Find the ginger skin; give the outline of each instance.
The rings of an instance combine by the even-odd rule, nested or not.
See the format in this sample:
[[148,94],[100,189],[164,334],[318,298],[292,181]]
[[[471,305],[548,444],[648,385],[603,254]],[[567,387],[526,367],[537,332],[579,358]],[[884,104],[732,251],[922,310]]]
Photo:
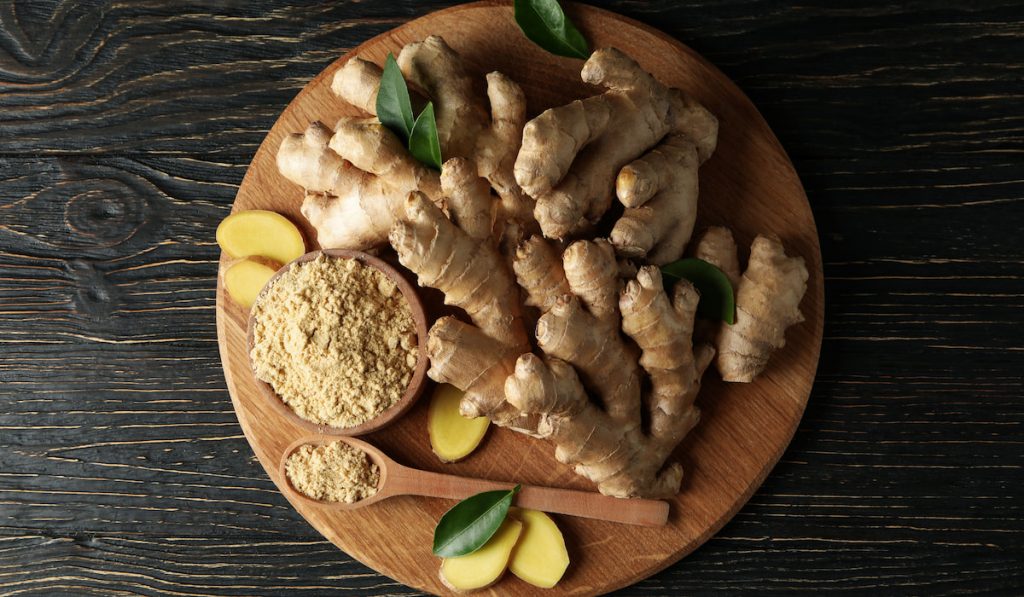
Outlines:
[[376,106],[377,96],[383,72],[382,67],[356,56],[346,62],[334,75],[331,86],[333,93],[352,105],[371,115],[376,115]]
[[[696,291],[687,284],[677,285],[674,302],[667,299],[658,269],[646,265],[618,296],[618,305],[600,318],[589,310],[604,308],[602,292],[583,299],[592,286],[564,281],[572,292],[559,296],[538,321],[535,339],[545,358],[498,341],[482,329],[445,317],[432,328],[427,345],[432,364],[429,376],[467,391],[460,410],[464,416],[489,415],[496,424],[516,428],[553,441],[557,460],[573,466],[577,473],[591,479],[602,493],[622,497],[664,497],[676,494],[683,474],[678,464],[662,468],[672,449],[699,420],[694,402],[700,378],[714,351],[703,346],[694,353],[690,341],[697,300]],[[575,276],[586,281],[611,273],[614,282],[619,268],[613,254],[599,242],[589,242],[561,257],[563,263],[577,261],[576,267],[590,269]],[[520,273],[539,270],[558,280],[549,257],[533,270],[520,269]],[[652,382],[650,397],[642,396],[641,367],[647,370]],[[635,337],[641,356],[619,335],[621,311],[621,330]],[[458,251],[432,256],[434,262],[454,262]],[[640,427],[642,408],[653,423],[649,434]],[[410,228],[409,235],[419,231],[426,240],[438,237],[422,228]],[[551,245],[531,241],[527,245],[546,253]],[[417,273],[424,264],[409,265]]]
[[283,139],[277,155],[278,170],[288,179],[307,191],[300,211],[317,231],[317,239],[321,248],[367,249],[384,243],[403,200],[410,190],[422,188],[440,200],[440,178],[411,158],[391,132],[379,125],[375,127],[363,126],[349,118],[338,124],[345,135],[355,127],[374,134],[375,146],[358,145],[352,148],[348,154],[388,177],[358,168],[330,147],[335,133],[319,122],[313,122],[302,134],[291,134]]
[[[312,123],[304,133],[290,135],[283,140],[276,159],[281,174],[307,191],[302,211],[316,231],[322,248],[372,249],[384,243],[408,193],[418,190],[440,206],[443,200],[440,177],[411,156],[400,139],[375,119],[376,100],[382,74],[382,67],[354,56],[335,73],[330,87],[334,93],[373,118],[341,118],[333,130],[320,123]],[[521,231],[532,229],[533,202],[518,186],[512,171],[526,117],[526,99],[518,84],[498,72],[487,75],[487,93],[491,105],[490,116],[482,97],[478,96],[458,54],[439,37],[432,36],[423,41],[409,44],[399,53],[398,64],[406,79],[421,89],[434,101],[439,138],[443,157],[469,160],[458,167],[484,177],[502,199],[494,209],[492,226],[499,234],[516,239],[502,244],[512,247]],[[414,99],[419,99],[414,89],[410,91]],[[471,180],[463,175],[459,181]]]
[[523,143],[515,164],[516,181],[537,201],[535,216],[545,236],[562,239],[582,233],[595,223],[611,204],[615,175],[619,169],[657,143],[669,130],[669,112],[670,100],[668,90],[623,53],[613,49],[602,49],[594,52],[584,65],[581,75],[584,82],[608,88],[604,94],[549,110],[527,123],[523,133]]
[[[480,242],[458,227],[421,193],[411,193],[405,202],[403,218],[391,231],[390,240],[402,264],[418,275],[419,284],[439,289],[445,293],[445,303],[461,307],[487,336],[512,347],[525,348],[529,346],[521,317],[518,290],[500,255],[486,242]],[[457,213],[453,213],[456,220],[464,219]]]
[[564,239],[587,234],[609,208],[614,194],[627,207],[609,236],[619,255],[662,265],[680,258],[690,237],[696,217],[698,167],[711,155],[717,143],[718,120],[698,103],[678,90],[667,88],[618,50],[607,48],[596,51],[585,64],[581,74],[584,81],[607,88],[607,92],[546,111],[525,125],[522,146],[515,164],[515,176],[521,187],[536,200],[535,216],[546,237]]
[[548,311],[559,296],[571,292],[557,251],[550,241],[536,235],[518,244],[513,261],[513,267],[519,284],[526,294],[525,304],[540,309],[542,313]]
[[[422,196],[414,193],[408,199],[403,219],[394,228],[390,239],[403,264],[418,275],[420,283],[443,290],[449,303],[463,306],[475,326],[444,316],[430,330],[427,347],[431,361],[430,378],[453,385],[466,392],[459,410],[465,416],[488,416],[496,423],[553,441],[556,459],[593,481],[601,492],[620,497],[665,497],[677,494],[683,473],[679,465],[664,466],[670,452],[700,418],[694,404],[702,374],[714,353],[709,347],[692,348],[691,340],[698,295],[688,283],[678,284],[672,301],[666,296],[657,267],[646,266],[616,295],[617,303],[609,304],[608,288],[618,289],[619,265],[607,241],[577,241],[560,256],[553,245],[535,237],[521,245],[514,265],[531,301],[546,310],[536,324],[536,341],[545,358],[532,354],[528,343],[518,343],[510,332],[522,323],[510,273],[501,258],[484,242],[476,241]],[[570,289],[550,303],[543,297],[543,285],[526,282],[532,279],[550,280],[550,286]],[[642,378],[645,369],[651,380],[651,392],[644,397]],[[651,423],[649,432],[640,427],[644,411]],[[619,332],[632,336],[641,354]],[[452,213],[454,221],[463,221],[458,213]]]
[[736,244],[731,231],[724,227],[709,227],[697,243],[694,253],[694,257],[701,259],[719,268],[730,281],[734,289],[738,288],[741,278],[741,274],[738,260]]
[[749,383],[764,370],[772,353],[785,345],[785,329],[805,319],[798,308],[807,287],[808,273],[802,257],[787,257],[779,239],[773,235],[760,235],[753,241],[747,267],[736,289],[736,319],[734,325],[722,325],[717,338],[718,357],[716,365],[724,381]]
[[[652,393],[641,403],[651,419],[651,430],[647,434],[620,409],[617,416],[609,405],[622,398],[614,398],[614,390],[600,395],[605,405],[603,410],[590,401],[576,371],[586,369],[586,355],[569,353],[566,359],[548,357],[545,361],[532,354],[521,355],[516,365],[515,374],[506,381],[506,400],[523,412],[541,414],[538,436],[550,438],[556,445],[556,459],[575,466],[576,472],[594,481],[602,493],[622,497],[669,497],[678,492],[683,470],[676,464],[663,466],[671,451],[699,419],[699,412],[694,404],[700,386],[699,379],[713,357],[713,349],[704,345],[693,351],[689,340],[698,297],[692,286],[687,283],[677,284],[673,300],[669,300],[662,287],[660,274],[656,268],[645,266],[620,294],[619,307],[622,314],[622,329],[636,341],[642,350],[640,363],[651,377]],[[640,389],[622,389],[640,411]]]
[[406,80],[426,92],[428,96],[434,99],[436,120],[442,156],[472,158],[476,147],[476,139],[487,124],[487,114],[482,100],[475,92],[472,79],[465,70],[459,55],[438,36],[429,36],[425,40],[407,44],[398,55],[397,62]]
[[498,204],[491,198],[489,182],[479,177],[472,162],[463,158],[452,158],[443,165],[441,177],[442,190],[449,204],[453,223],[475,240],[491,242],[500,235],[500,231],[496,230]]
[[697,214],[698,184],[698,156],[696,146],[683,134],[670,134],[664,141],[642,157],[624,167],[619,173],[616,183],[619,200],[627,207],[611,232],[611,239],[621,255],[629,257],[646,257],[649,262],[660,265],[672,262],[681,256],[692,233]]

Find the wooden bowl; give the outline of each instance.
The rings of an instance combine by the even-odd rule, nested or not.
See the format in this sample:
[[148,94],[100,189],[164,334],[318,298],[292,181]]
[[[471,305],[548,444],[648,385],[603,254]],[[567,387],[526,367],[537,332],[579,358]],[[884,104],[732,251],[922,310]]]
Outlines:
[[[706,373],[698,401],[702,420],[672,455],[686,470],[681,493],[672,500],[668,525],[655,529],[558,516],[573,562],[557,587],[543,591],[544,596],[601,594],[631,584],[671,565],[709,539],[746,503],[782,455],[800,421],[814,380],[823,331],[824,291],[820,249],[813,214],[792,163],[758,110],[730,79],[688,47],[656,29],[607,11],[585,5],[567,4],[567,11],[593,47],[616,46],[631,56],[664,83],[684,89],[720,118],[719,149],[701,168],[697,231],[711,225],[730,225],[743,252],[757,233],[775,233],[789,252],[804,257],[811,278],[801,307],[806,321],[787,330],[785,347],[774,355],[765,373],[753,384],[725,384],[713,370]],[[527,94],[529,115],[596,92],[579,80],[582,61],[551,56],[524,38],[515,23],[510,2],[476,2],[434,12],[370,39],[330,65],[297,95],[267,134],[239,188],[233,209],[270,209],[291,217],[311,239],[316,236],[300,214],[303,191],[277,173],[275,156],[282,139],[318,119],[327,123],[360,113],[331,94],[330,83],[335,72],[354,54],[382,65],[389,51],[397,54],[404,44],[438,33],[459,53],[482,88],[485,73],[498,69],[518,82]],[[439,499],[396,497],[350,512],[298,500],[284,493],[298,512],[327,539],[372,569],[423,592],[451,594],[438,578],[438,559],[431,554],[433,527],[452,502]],[[507,482],[594,491],[593,485],[556,461],[552,444],[503,429],[492,429],[478,450],[459,463],[441,464],[431,449],[426,429],[427,409],[424,400],[387,428],[366,438],[400,463],[420,469]],[[245,347],[246,314],[219,289],[217,305],[218,339],[228,387],[242,429],[269,477],[284,489],[279,464],[284,450],[307,432],[276,413],[254,385]],[[509,574],[481,595],[537,595],[542,592]],[[430,294],[420,293],[430,308]]]
[[354,437],[374,432],[387,426],[410,409],[422,393],[427,381],[426,372],[429,361],[426,348],[427,331],[427,317],[422,303],[413,285],[396,269],[381,259],[359,251],[335,249],[326,249],[306,253],[283,267],[274,274],[260,293],[260,299],[273,282],[295,265],[313,260],[321,255],[337,259],[353,259],[384,274],[395,283],[410,307],[416,329],[418,355],[412,377],[402,397],[387,409],[375,417],[359,425],[348,427],[337,427],[320,424],[301,418],[282,399],[271,386],[256,376],[251,360],[255,316],[249,316],[247,330],[247,345],[254,382],[260,393],[278,415],[311,432]]

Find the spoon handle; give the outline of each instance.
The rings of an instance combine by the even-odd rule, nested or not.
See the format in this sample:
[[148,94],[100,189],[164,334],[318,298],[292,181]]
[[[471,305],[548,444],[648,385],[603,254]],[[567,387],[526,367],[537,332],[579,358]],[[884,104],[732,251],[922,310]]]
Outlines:
[[[670,506],[666,501],[634,498],[626,499],[605,496],[595,492],[591,492],[523,485],[514,502],[518,506],[550,513],[556,513],[620,523],[647,526],[661,526],[666,523]],[[453,499],[463,499],[481,492],[511,489],[515,484],[463,477],[418,470],[396,465],[388,474],[387,483],[390,495],[413,495]]]

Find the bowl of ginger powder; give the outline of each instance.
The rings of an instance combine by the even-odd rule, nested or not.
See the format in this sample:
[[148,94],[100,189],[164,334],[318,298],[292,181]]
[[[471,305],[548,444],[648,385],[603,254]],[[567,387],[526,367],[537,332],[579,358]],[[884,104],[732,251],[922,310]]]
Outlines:
[[414,288],[397,270],[378,258],[357,251],[325,250],[306,254],[280,270],[262,290],[252,308],[249,321],[249,358],[258,388],[280,413],[315,433],[328,427],[332,433],[350,436],[361,435],[383,427],[410,408],[423,389],[427,362],[425,351],[426,317]]

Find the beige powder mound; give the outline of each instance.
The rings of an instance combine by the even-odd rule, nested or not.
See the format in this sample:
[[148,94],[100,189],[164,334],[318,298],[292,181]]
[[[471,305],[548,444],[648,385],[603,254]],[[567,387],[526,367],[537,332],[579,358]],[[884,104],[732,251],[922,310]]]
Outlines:
[[378,467],[370,461],[365,453],[341,441],[337,441],[321,446],[303,445],[289,456],[285,466],[287,476],[293,487],[304,495],[316,500],[323,501],[352,503],[372,496],[376,493],[379,476]]
[[256,376],[269,384],[297,415],[314,423],[340,427],[355,426],[374,418],[399,400],[408,386],[417,358],[416,334],[410,306],[395,284],[383,272],[352,259],[319,258],[293,266],[273,283],[254,305],[254,344],[251,355]]

